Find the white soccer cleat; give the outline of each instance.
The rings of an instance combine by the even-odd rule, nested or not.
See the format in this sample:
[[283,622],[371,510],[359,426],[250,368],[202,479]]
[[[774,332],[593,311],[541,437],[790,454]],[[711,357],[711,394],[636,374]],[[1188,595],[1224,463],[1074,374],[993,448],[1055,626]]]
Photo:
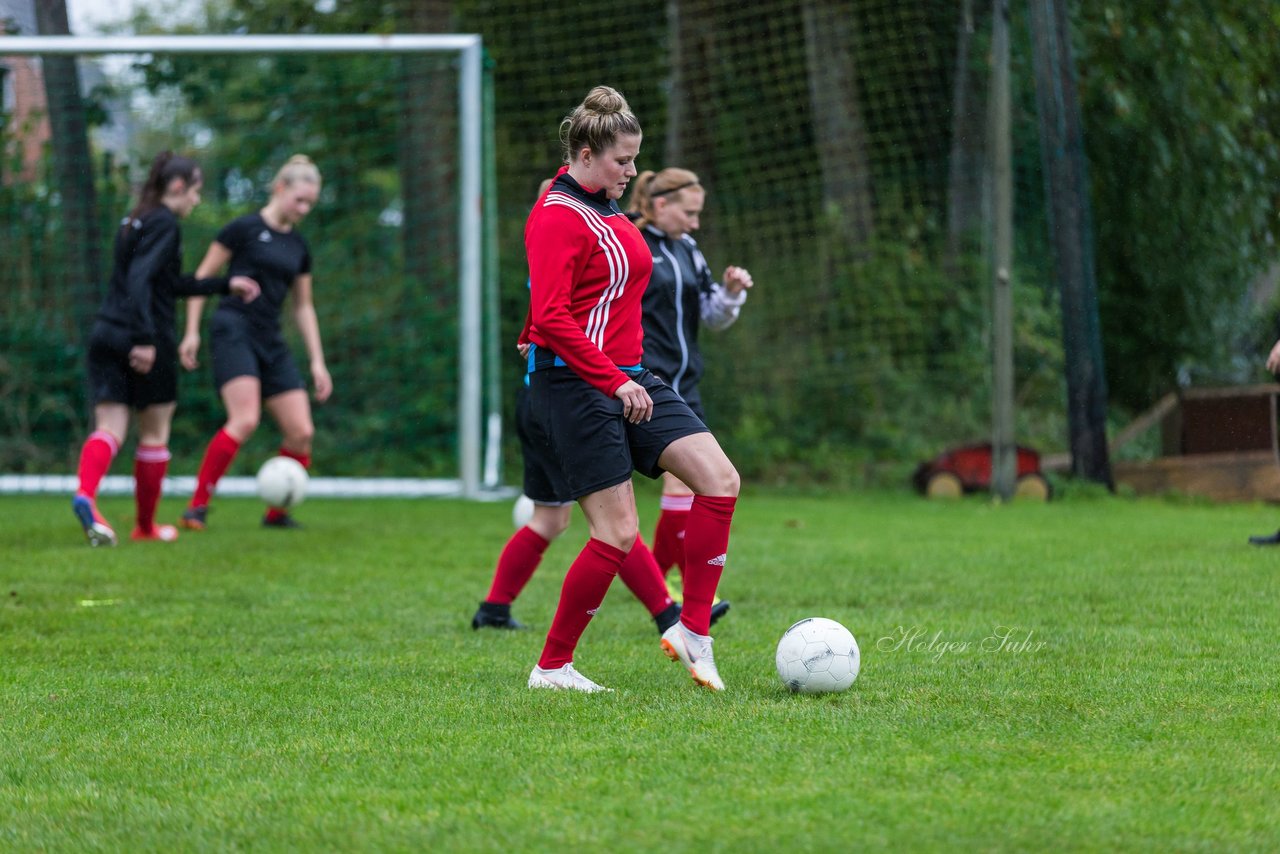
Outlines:
[[136,541],[149,541],[172,542],[177,540],[179,533],[177,528],[172,525],[154,525],[150,531],[145,531],[140,528],[135,528],[131,535],[131,540]]
[[529,677],[528,688],[542,688],[575,690],[588,693],[614,691],[592,681],[575,670],[571,662],[558,668],[552,669],[544,669],[535,665]]
[[661,640],[662,648],[669,658],[682,664],[688,671],[695,682],[713,691],[725,691],[725,685],[718,673],[712,650],[712,637],[695,634],[684,627],[682,623],[677,623],[664,633]]

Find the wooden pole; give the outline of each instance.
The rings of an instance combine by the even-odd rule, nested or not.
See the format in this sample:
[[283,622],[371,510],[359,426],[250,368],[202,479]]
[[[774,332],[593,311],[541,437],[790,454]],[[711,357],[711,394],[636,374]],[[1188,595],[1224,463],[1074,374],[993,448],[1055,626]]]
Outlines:
[[1012,263],[1012,168],[1010,118],[1009,47],[1009,15],[1008,0],[997,0],[993,5],[992,66],[990,89],[990,145],[993,209],[992,239],[993,255],[992,342],[993,376],[992,413],[992,492],[997,500],[1007,501],[1013,497],[1016,480],[1016,445],[1014,437],[1013,312],[1011,289]]

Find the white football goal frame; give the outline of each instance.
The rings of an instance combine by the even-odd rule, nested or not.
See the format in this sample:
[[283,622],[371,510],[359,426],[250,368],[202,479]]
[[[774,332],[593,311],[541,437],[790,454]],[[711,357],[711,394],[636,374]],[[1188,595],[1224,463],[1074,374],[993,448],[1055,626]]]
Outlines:
[[[485,270],[485,218],[494,216],[493,205],[484,203],[484,162],[493,145],[492,122],[486,122],[482,38],[477,34],[405,35],[183,35],[103,37],[61,36],[7,37],[0,44],[0,56],[70,55],[83,56],[166,54],[259,54],[300,53],[323,54],[444,53],[456,55],[458,63],[459,185],[457,218],[459,235],[459,372],[457,442],[459,475],[457,479],[376,478],[313,478],[310,495],[411,497],[426,496],[458,496],[474,499],[508,493],[500,487],[501,420],[498,372],[484,368],[497,348],[486,349],[486,336],[495,339],[498,332],[496,252]],[[0,475],[0,493],[73,492],[77,483],[71,475]],[[224,478],[217,489],[221,495],[249,495],[255,491],[252,477]],[[103,479],[103,493],[131,493],[132,477],[114,476]],[[180,494],[193,488],[194,478],[174,477],[165,491]],[[484,412],[486,397],[490,412]]]

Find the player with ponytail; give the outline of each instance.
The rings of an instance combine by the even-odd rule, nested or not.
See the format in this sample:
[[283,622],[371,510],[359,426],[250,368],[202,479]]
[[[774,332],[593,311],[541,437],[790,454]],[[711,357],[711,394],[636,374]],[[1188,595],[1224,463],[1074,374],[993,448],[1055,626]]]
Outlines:
[[[644,366],[671,386],[705,422],[699,386],[704,369],[698,337],[701,326],[720,331],[734,323],[753,283],[750,273],[742,267],[728,266],[717,283],[692,234],[699,228],[706,194],[697,174],[684,168],[669,167],[657,172],[645,171],[634,180],[628,214],[640,229],[656,263],[643,300]],[[682,580],[685,572],[683,541],[694,493],[670,472],[663,475],[661,510],[653,542],[653,554],[663,573],[678,565]],[[717,603],[716,608],[727,610],[728,602]]]
[[108,289],[90,335],[88,353],[89,388],[94,411],[94,429],[81,448],[73,510],[91,546],[116,545],[117,536],[96,505],[97,490],[125,438],[132,408],[136,413],[139,435],[134,467],[137,516],[132,540],[173,541],[178,535],[175,527],[155,524],[155,514],[169,460],[168,441],[177,398],[178,353],[175,326],[175,301],[180,296],[232,293],[249,304],[260,294],[257,282],[246,276],[218,277],[181,275],[181,235],[179,223],[201,202],[202,175],[194,160],[165,151],[154,158],[137,204],[121,224],[115,236],[113,270]]

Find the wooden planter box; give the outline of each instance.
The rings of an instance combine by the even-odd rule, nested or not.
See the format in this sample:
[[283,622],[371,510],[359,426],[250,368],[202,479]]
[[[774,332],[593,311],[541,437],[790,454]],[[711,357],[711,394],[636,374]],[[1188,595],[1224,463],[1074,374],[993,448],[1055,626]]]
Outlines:
[[1113,462],[1113,476],[1118,485],[1128,486],[1141,495],[1174,491],[1228,501],[1264,500],[1280,501],[1280,443],[1277,436],[1277,411],[1280,383],[1247,386],[1186,389],[1168,396],[1118,435],[1114,447],[1159,423],[1164,457],[1148,462]]

